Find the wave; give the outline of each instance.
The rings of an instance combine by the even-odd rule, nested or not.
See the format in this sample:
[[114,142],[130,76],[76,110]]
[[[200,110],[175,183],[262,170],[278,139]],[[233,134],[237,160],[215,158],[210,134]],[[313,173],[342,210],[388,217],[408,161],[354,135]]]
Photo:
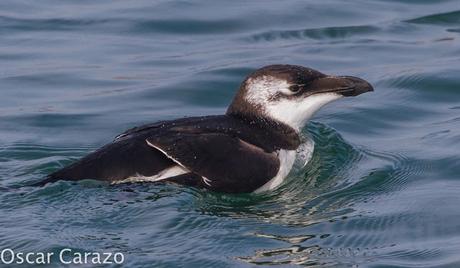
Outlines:
[[330,39],[343,39],[355,36],[365,36],[372,33],[378,32],[379,28],[374,26],[362,25],[358,25],[356,26],[345,26],[329,27],[309,29],[293,30],[283,30],[269,31],[261,33],[254,34],[249,37],[248,40],[256,42],[267,41],[272,42],[270,41],[282,40],[297,39],[301,40],[302,39],[325,40]]

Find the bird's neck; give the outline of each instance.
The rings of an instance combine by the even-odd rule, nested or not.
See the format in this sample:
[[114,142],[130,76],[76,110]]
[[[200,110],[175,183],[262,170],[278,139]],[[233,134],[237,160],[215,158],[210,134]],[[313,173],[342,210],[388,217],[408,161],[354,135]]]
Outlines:
[[298,131],[288,125],[271,118],[261,115],[251,114],[229,113],[227,112],[227,116],[231,117],[250,125],[255,128],[261,129],[267,134],[280,141],[280,148],[292,150],[296,149],[301,143],[301,139]]

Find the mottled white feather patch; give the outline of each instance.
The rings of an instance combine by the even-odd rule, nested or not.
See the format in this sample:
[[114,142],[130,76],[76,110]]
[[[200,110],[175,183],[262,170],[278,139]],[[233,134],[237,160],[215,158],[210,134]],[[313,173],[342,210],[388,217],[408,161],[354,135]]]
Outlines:
[[288,95],[293,94],[289,89],[290,84],[286,80],[280,79],[270,76],[262,76],[254,78],[249,78],[246,82],[247,93],[246,96],[246,100],[250,103],[256,106],[263,106],[267,103],[268,99],[276,93],[281,92]]

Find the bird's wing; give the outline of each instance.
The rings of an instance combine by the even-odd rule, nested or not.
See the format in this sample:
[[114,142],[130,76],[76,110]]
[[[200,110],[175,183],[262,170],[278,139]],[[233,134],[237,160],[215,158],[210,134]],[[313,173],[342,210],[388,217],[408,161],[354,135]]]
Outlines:
[[279,160],[275,152],[268,153],[256,146],[242,140],[237,137],[222,133],[215,132],[207,133],[170,132],[164,135],[155,135],[146,139],[147,144],[161,152],[177,164],[189,170],[197,175],[202,179],[205,187],[214,190],[224,192],[250,192],[255,190],[267,182],[277,174],[279,167]]
[[167,122],[165,121],[160,121],[162,122],[153,123],[131,128],[116,136],[113,141],[115,142],[116,141],[128,136],[139,133],[143,131],[147,131],[160,127],[162,123]]

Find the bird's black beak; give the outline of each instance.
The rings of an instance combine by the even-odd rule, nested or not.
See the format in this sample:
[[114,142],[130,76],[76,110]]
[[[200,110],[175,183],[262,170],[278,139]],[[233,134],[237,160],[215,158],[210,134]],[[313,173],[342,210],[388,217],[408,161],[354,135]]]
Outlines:
[[351,76],[326,76],[316,80],[312,85],[314,93],[319,93],[332,92],[340,94],[347,97],[352,96],[356,96],[374,90],[370,83],[360,78]]
[[350,96],[356,96],[364,93],[369,92],[374,90],[373,86],[368,82],[367,81],[357,77],[349,76],[341,76],[336,78],[342,81],[339,81],[345,85],[345,87],[343,90],[339,90],[338,93],[342,94],[342,95],[347,97]]

